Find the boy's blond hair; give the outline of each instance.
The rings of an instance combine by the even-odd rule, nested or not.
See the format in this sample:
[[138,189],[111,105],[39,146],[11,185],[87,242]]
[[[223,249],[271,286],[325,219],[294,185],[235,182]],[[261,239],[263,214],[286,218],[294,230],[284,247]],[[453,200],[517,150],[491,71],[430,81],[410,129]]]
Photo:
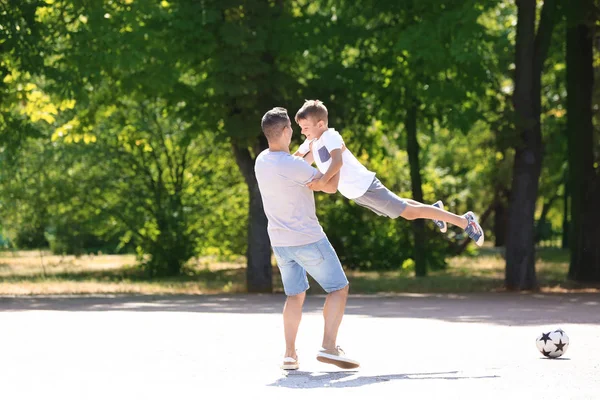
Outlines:
[[295,121],[298,122],[299,120],[311,118],[315,119],[316,121],[323,120],[327,125],[328,121],[328,111],[324,104],[319,100],[305,100],[305,102],[295,115]]

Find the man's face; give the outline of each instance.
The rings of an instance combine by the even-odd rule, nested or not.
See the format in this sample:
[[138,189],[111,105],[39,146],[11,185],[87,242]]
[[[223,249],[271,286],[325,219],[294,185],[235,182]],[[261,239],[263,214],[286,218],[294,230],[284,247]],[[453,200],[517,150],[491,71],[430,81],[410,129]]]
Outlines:
[[307,139],[311,140],[319,137],[323,130],[324,125],[324,121],[317,121],[313,118],[309,118],[305,119],[299,119],[298,124],[301,129],[301,133],[306,136]]

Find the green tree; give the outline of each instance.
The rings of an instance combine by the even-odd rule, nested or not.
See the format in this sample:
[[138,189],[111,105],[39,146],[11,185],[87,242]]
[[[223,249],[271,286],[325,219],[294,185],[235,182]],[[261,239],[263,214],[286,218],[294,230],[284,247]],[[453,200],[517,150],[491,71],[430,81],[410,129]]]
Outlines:
[[12,236],[32,228],[45,234],[55,252],[81,253],[97,247],[114,252],[133,245],[151,276],[179,274],[186,261],[194,255],[214,254],[213,248],[218,244],[225,255],[227,251],[240,251],[240,228],[224,218],[223,209],[230,209],[234,220],[243,222],[245,198],[240,190],[241,179],[232,164],[226,162],[227,145],[217,142],[208,132],[195,132],[194,127],[177,116],[178,106],[170,107],[158,99],[139,102],[124,98],[116,104],[104,104],[92,108],[93,116],[76,109],[64,113],[62,120],[51,125],[40,120],[40,131],[55,130],[39,139],[29,139],[18,161],[0,173],[0,183],[4,200],[0,203],[0,215],[16,229]]
[[571,279],[583,281],[600,281],[600,254],[597,247],[600,242],[600,213],[597,208],[600,203],[600,170],[597,157],[598,145],[597,132],[594,131],[593,120],[594,47],[595,31],[597,24],[597,2],[590,0],[578,0],[565,7],[567,16],[567,99],[567,119],[569,162],[569,182],[571,186],[571,229],[569,237],[571,256],[569,275]]
[[[207,132],[197,131],[193,123],[182,119],[178,114],[184,106],[169,106],[162,99],[134,101],[124,98],[113,104],[103,104],[97,108],[90,128],[76,129],[72,132],[67,131],[79,121],[75,119],[57,129],[55,138],[79,140],[82,154],[81,177],[74,175],[73,180],[87,182],[80,185],[80,194],[88,204],[127,228],[126,240],[130,237],[137,243],[140,257],[149,254],[151,258],[146,261],[147,269],[152,275],[174,275],[180,273],[186,261],[196,254],[200,242],[206,238],[207,227],[203,222],[217,204],[226,201],[236,189],[239,178],[229,164],[221,165],[219,157],[224,156],[224,147]],[[90,160],[106,160],[100,162]]]
[[526,290],[535,288],[537,284],[535,271],[534,220],[535,207],[538,194],[539,180],[542,163],[542,134],[540,121],[541,107],[541,82],[544,63],[546,59],[556,18],[556,0],[544,1],[538,26],[536,31],[536,0],[517,0],[518,15],[515,58],[515,70],[513,102],[514,106],[517,132],[509,210],[508,227],[508,235],[506,245],[506,265],[505,284],[508,289]]

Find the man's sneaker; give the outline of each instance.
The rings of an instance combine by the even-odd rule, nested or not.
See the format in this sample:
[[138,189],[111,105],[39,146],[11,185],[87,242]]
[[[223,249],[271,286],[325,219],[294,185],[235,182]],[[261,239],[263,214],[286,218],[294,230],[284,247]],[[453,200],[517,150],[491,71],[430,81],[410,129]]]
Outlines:
[[298,360],[293,358],[294,357],[285,357],[281,366],[281,369],[286,370],[295,370],[299,369],[299,364]]
[[317,356],[317,360],[321,362],[326,363],[333,364],[341,368],[345,369],[349,369],[358,368],[360,365],[360,363],[347,357],[342,349],[338,346],[334,349],[330,350],[322,349],[318,352]]
[[463,215],[467,220],[467,226],[465,229],[465,231],[471,239],[475,241],[478,246],[481,246],[484,242],[484,233],[473,212],[470,211]]
[[[445,233],[447,230],[447,226],[446,222],[440,220],[436,220],[434,219],[433,221],[439,228],[442,233]],[[432,205],[435,207],[437,207],[443,210],[444,210],[444,206],[442,201],[440,200],[437,201],[437,202]]]

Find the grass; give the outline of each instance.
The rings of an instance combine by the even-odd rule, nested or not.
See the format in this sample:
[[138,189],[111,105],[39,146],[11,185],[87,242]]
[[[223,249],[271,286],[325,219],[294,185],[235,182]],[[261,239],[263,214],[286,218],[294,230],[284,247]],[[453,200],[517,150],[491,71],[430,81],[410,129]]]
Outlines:
[[[136,265],[134,255],[88,255],[77,258],[72,256],[55,256],[43,251],[0,252],[0,295],[62,295],[85,294],[197,294],[240,293],[245,291],[245,268],[243,259],[227,263],[207,259],[197,260],[187,266],[185,274],[171,278],[149,279]],[[353,293],[396,293],[401,292],[424,293],[457,293],[503,291],[504,269],[504,260],[500,252],[491,248],[483,248],[477,256],[462,256],[449,259],[447,270],[433,271],[425,278],[416,278],[412,272],[400,270],[383,272],[346,270]],[[558,249],[543,249],[538,252],[536,268],[540,289],[545,292],[590,291],[600,292],[600,285],[583,286],[566,279],[568,268],[568,252]],[[280,276],[275,266],[273,273],[274,292],[282,292]],[[309,292],[323,293],[313,280]]]
[[[503,291],[504,287],[505,261],[501,251],[493,248],[482,248],[477,256],[459,256],[448,259],[448,269],[429,272],[426,278],[416,278],[412,272],[395,271],[391,272],[350,272],[353,292],[367,293],[396,292],[429,293],[453,293]],[[567,280],[569,260],[569,254],[564,249],[539,249],[537,256],[536,271],[540,290],[544,292],[595,291],[600,287],[584,286]]]
[[0,253],[0,295],[67,294],[208,294],[228,292],[242,292],[244,288],[244,271],[242,262],[230,263],[208,263],[203,260],[189,267],[185,274],[178,277],[149,279],[137,265],[134,255],[86,255],[81,257],[52,255],[47,252],[34,251]]

